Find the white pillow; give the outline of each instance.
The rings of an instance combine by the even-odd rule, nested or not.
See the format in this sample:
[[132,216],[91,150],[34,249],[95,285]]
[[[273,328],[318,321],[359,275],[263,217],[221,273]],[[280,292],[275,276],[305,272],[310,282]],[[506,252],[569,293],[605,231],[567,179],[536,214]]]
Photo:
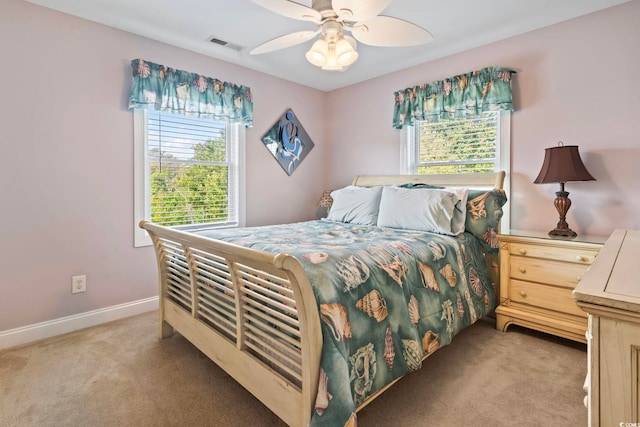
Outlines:
[[452,231],[452,223],[457,204],[461,199],[456,193],[437,189],[410,189],[386,186],[382,190],[377,226],[385,227],[412,229],[450,235],[458,234]]
[[423,186],[417,185],[410,187],[399,187],[402,188],[408,188],[416,190],[435,190],[451,192],[457,195],[460,200],[456,204],[451,225],[451,232],[455,235],[465,232],[466,216],[466,206],[468,198],[468,188],[460,187],[449,187]]
[[381,194],[382,190],[382,186],[370,187],[346,186],[348,187],[332,191],[331,195],[333,202],[328,214],[327,219],[332,221],[368,225],[376,225],[377,221]]

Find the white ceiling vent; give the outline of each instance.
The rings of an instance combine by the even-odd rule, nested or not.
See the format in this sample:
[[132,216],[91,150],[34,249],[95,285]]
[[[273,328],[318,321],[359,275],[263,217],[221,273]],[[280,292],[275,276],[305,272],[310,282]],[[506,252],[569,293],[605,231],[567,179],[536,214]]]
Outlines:
[[243,47],[235,44],[230,43],[224,40],[222,40],[214,36],[211,36],[206,40],[214,44],[215,44],[237,51],[239,51],[243,49]]

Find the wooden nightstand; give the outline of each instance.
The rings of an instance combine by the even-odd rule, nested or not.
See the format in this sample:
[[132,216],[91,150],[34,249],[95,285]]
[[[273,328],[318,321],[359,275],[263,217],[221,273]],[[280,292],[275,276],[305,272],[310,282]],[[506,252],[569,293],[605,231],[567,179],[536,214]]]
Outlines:
[[587,314],[579,308],[572,296],[572,292],[597,255],[607,237],[580,236],[572,239],[551,237],[543,232],[533,232],[512,230],[508,233],[498,235],[500,251],[500,303],[496,310],[496,328],[504,332],[511,323],[586,343]]

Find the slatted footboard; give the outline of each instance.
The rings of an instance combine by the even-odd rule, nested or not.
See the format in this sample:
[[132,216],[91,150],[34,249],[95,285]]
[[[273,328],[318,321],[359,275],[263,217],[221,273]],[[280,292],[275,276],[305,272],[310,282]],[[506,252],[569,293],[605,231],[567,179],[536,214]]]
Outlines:
[[304,270],[296,258],[286,254],[271,254],[201,237],[142,221],[139,226],[149,232],[154,244],[159,269],[161,337],[165,338],[171,335],[174,329],[184,336],[290,426],[304,426],[309,424],[317,390],[322,339],[316,301]]

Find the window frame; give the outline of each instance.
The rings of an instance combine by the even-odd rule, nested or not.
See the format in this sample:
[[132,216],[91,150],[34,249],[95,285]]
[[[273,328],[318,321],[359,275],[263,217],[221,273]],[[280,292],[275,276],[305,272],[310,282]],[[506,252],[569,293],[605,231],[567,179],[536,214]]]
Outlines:
[[[147,155],[148,149],[148,111],[143,109],[135,109],[134,115],[134,247],[144,247],[152,244],[149,234],[138,226],[141,220],[150,220],[150,191],[149,178],[150,168]],[[236,203],[238,216],[238,228],[246,225],[246,156],[245,151],[246,131],[243,125],[239,123],[232,123],[226,122],[226,134],[227,144],[231,146],[231,157],[235,152],[236,162],[231,162],[231,168],[235,168],[238,180],[236,194],[229,194],[230,203]],[[175,226],[171,228],[187,230],[225,228],[237,227],[236,226],[207,224],[191,224],[187,225]]]
[[[511,152],[511,111],[501,110],[497,118],[498,122],[496,163],[494,165],[494,171],[505,171],[506,174],[503,188],[507,196],[507,200],[511,200],[510,182]],[[416,156],[418,151],[416,133],[416,127],[412,125],[406,125],[401,129],[400,160],[400,173],[411,175],[418,174],[418,166],[416,160]],[[503,207],[503,216],[501,220],[501,229],[506,230],[510,229],[510,204],[506,203]]]

